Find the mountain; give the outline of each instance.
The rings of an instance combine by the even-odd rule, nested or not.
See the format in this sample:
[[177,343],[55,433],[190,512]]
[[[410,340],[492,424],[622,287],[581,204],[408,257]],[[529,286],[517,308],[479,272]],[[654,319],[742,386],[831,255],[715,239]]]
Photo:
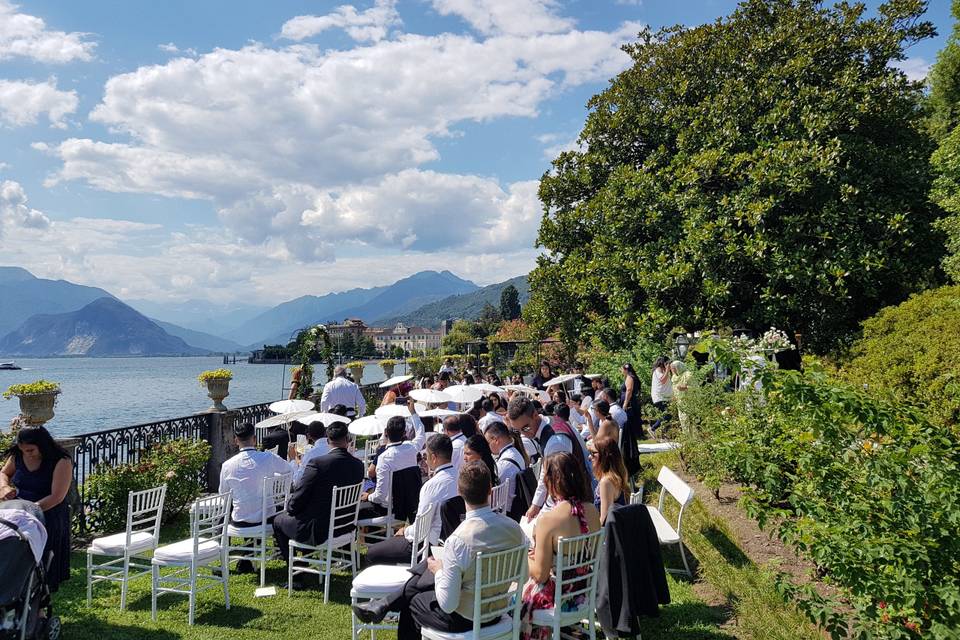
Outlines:
[[34,315],[14,331],[0,339],[0,353],[12,356],[45,356],[78,355],[92,356],[201,355],[208,351],[189,346],[183,339],[171,335],[155,323],[132,308],[111,297],[101,297],[78,310],[67,313]]
[[180,302],[159,302],[141,299],[123,301],[139,312],[155,320],[171,323],[186,329],[220,336],[234,329],[267,310],[266,306],[243,304],[220,304],[208,301],[192,299]]
[[501,293],[510,284],[517,288],[521,305],[525,305],[529,298],[529,286],[526,276],[519,276],[509,280],[481,288],[467,294],[450,296],[423,306],[410,313],[380,320],[379,325],[392,326],[398,322],[402,322],[408,326],[437,327],[444,319],[475,319],[479,317],[484,306],[489,303],[499,310]]
[[62,280],[53,280],[37,278],[27,270],[17,267],[0,267],[0,336],[4,336],[21,325],[30,317],[37,314],[56,314],[74,311],[100,298],[114,296],[100,288],[79,285]]
[[341,321],[346,318],[359,318],[370,324],[379,322],[381,318],[410,312],[428,303],[455,294],[467,293],[479,289],[476,285],[449,272],[423,271],[389,285],[367,289],[358,289],[322,296],[304,296],[277,306],[231,332],[227,332],[224,337],[259,348],[263,344],[286,344],[297,330],[307,325],[332,321]]
[[246,351],[246,348],[239,344],[204,332],[194,330],[152,318],[154,322],[172,336],[181,338],[190,346],[217,353],[233,353]]

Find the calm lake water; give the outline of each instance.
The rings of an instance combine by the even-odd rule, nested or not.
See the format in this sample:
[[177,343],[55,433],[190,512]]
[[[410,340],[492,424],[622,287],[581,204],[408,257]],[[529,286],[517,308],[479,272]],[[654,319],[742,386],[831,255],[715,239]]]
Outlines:
[[[46,425],[56,437],[190,415],[208,409],[213,404],[195,378],[201,371],[223,367],[222,357],[145,357],[141,358],[77,358],[17,359],[16,364],[24,369],[19,371],[0,371],[0,391],[12,384],[44,379],[60,383],[62,392],[55,408],[55,417]],[[290,365],[250,364],[239,363],[225,366],[234,373],[229,395],[223,403],[229,408],[278,400],[286,397],[283,387],[288,386],[291,370]],[[0,428],[5,428],[20,411],[17,399],[0,399]],[[385,378],[382,369],[376,364],[365,367],[363,383],[381,381]],[[319,381],[326,378],[320,364],[316,373]]]

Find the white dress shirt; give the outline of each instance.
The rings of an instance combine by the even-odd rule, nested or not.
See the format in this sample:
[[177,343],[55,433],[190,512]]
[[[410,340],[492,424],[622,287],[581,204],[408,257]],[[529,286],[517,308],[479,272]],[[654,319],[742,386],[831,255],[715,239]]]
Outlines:
[[343,376],[338,376],[324,385],[320,402],[320,412],[326,412],[339,404],[349,407],[356,407],[358,417],[366,414],[366,403],[358,386]]
[[452,464],[448,463],[437,468],[432,476],[421,488],[419,495],[419,504],[417,513],[413,524],[404,530],[404,536],[409,542],[413,543],[415,539],[416,527],[429,506],[434,504],[433,521],[430,533],[428,537],[430,544],[436,544],[439,540],[441,528],[440,508],[445,501],[458,495],[457,475]]
[[451,462],[456,472],[459,473],[459,471],[463,461],[463,450],[467,437],[461,432],[450,437],[453,448]]
[[232,492],[233,507],[231,517],[234,522],[258,523],[262,521],[263,478],[290,472],[287,462],[272,452],[261,452],[252,447],[244,447],[240,452],[223,463],[220,474],[219,492],[224,493],[228,491]]
[[413,439],[397,443],[388,444],[386,448],[378,457],[376,468],[376,485],[373,491],[368,497],[369,502],[386,507],[391,498],[392,476],[394,472],[418,465],[417,455],[422,448],[426,438],[423,424],[418,415],[414,414],[410,417],[414,425],[415,435]]
[[486,429],[491,422],[497,422],[504,423],[503,417],[494,411],[487,412],[487,413],[478,420],[478,429],[481,433],[485,433]]
[[[651,379],[651,400],[653,404],[669,401],[672,397],[673,393],[669,372],[665,372],[662,377],[658,369],[653,369]],[[665,379],[661,383],[661,377]]]
[[292,477],[293,485],[299,482],[306,467],[310,460],[316,457],[329,453],[330,449],[328,442],[325,437],[314,443],[312,447],[302,455],[299,464],[295,458],[288,460],[288,465],[293,473]]
[[497,474],[501,483],[510,482],[510,488],[508,491],[508,511],[516,493],[517,476],[526,468],[526,464],[522,455],[513,444],[505,446],[496,457]]
[[610,405],[610,415],[622,430],[628,419],[627,413],[625,411],[619,404],[615,403]]

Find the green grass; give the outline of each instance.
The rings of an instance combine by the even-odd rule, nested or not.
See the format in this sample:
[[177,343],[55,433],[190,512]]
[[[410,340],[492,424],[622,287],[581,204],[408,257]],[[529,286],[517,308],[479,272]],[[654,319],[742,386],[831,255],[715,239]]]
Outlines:
[[[350,639],[349,575],[334,575],[329,603],[324,606],[319,586],[295,593],[292,599],[279,586],[287,581],[282,562],[271,563],[267,573],[267,585],[278,585],[278,595],[266,598],[252,597],[259,582],[258,575],[230,576],[231,610],[224,609],[222,590],[212,588],[198,596],[196,626],[187,626],[187,597],[164,595],[158,601],[158,622],[150,620],[150,578],[140,578],[131,585],[127,611],[119,612],[119,586],[97,584],[92,607],[85,606],[85,556],[81,553],[73,556],[73,579],[63,585],[55,598],[55,609],[64,621],[64,637],[73,640],[115,640],[134,638],[146,640],[213,639],[249,640],[267,638],[298,640]],[[711,592],[720,595],[709,604],[697,594],[703,590],[686,579],[668,576],[672,603],[662,608],[660,618],[642,620],[643,638],[670,638],[674,640],[718,640],[734,638],[761,640],[813,640],[822,638],[793,607],[783,602],[775,592],[769,571],[751,563],[733,541],[725,524],[712,516],[696,501],[685,515],[684,536],[699,572],[699,580],[707,583]],[[650,456],[646,476],[655,476],[660,464],[676,463],[675,456]],[[170,541],[185,536],[183,524],[165,528],[162,541]],[[682,567],[678,554],[666,553],[667,567]],[[379,637],[389,640],[395,635],[382,633]]]

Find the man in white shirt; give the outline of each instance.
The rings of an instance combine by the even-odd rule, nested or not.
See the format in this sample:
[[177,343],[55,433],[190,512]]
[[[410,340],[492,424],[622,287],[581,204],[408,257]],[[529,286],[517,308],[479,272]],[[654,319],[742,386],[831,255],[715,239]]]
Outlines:
[[308,442],[313,446],[301,456],[296,450],[296,442],[290,442],[288,449],[288,454],[287,458],[289,466],[293,473],[293,484],[299,483],[305,468],[309,461],[316,457],[324,455],[330,451],[330,448],[326,438],[326,429],[323,423],[318,421],[310,424],[307,431]]
[[453,447],[453,451],[451,461],[455,471],[458,473],[463,461],[463,448],[466,441],[466,437],[462,432],[462,428],[460,422],[460,416],[454,415],[446,417],[443,422],[443,431],[450,439]]
[[610,415],[622,430],[628,419],[628,416],[625,410],[620,406],[618,398],[615,391],[610,388],[605,388],[602,393],[602,399],[604,399],[610,404]]
[[[466,504],[466,515],[464,520],[446,540],[441,558],[428,558],[426,570],[435,575],[434,586],[424,586],[423,576],[414,574],[403,588],[389,597],[353,606],[354,613],[365,623],[380,622],[389,610],[400,612],[397,634],[398,640],[418,640],[422,627],[449,633],[465,633],[473,629],[475,572],[477,552],[493,553],[527,545],[526,539],[519,525],[504,515],[492,511],[489,505],[489,496],[492,484],[489,470],[482,461],[465,462],[458,478],[458,489]],[[480,620],[482,627],[497,623],[497,618]],[[484,592],[485,598],[495,594]],[[501,587],[506,592],[508,585]]]
[[494,421],[503,423],[503,419],[494,409],[493,402],[488,398],[484,398],[481,404],[481,409],[484,413],[478,421],[477,426],[480,432],[484,433],[489,424]]
[[409,563],[418,526],[423,526],[422,519],[429,508],[433,507],[431,528],[428,538],[430,544],[436,544],[439,540],[441,524],[440,510],[443,503],[458,495],[457,476],[451,463],[452,445],[449,438],[444,434],[436,434],[427,441],[425,452],[428,465],[432,471],[432,477],[421,487],[417,514],[413,524],[398,530],[394,538],[369,546],[367,553],[367,562],[372,565],[384,564],[389,565]]
[[[223,493],[232,492],[232,501],[231,524],[240,527],[260,526],[262,522],[263,479],[290,472],[285,461],[274,453],[257,451],[255,430],[252,423],[245,422],[234,426],[234,442],[240,448],[237,454],[224,462],[221,468],[218,492]],[[252,563],[248,560],[239,560],[236,573],[250,573],[254,571]]]
[[394,416],[389,419],[384,431],[388,444],[377,460],[376,471],[376,485],[372,492],[362,493],[359,519],[367,519],[386,515],[388,502],[392,499],[392,477],[394,472],[418,466],[417,455],[422,448],[426,439],[424,425],[414,409],[412,400],[409,404],[415,434],[412,440],[404,441],[407,426],[406,419],[400,416]]
[[341,404],[349,408],[355,408],[357,417],[366,414],[366,402],[357,384],[346,378],[346,369],[342,366],[337,366],[334,371],[334,378],[324,385],[320,402],[320,412],[329,412],[334,406]]
[[501,483],[510,482],[509,495],[507,505],[511,505],[516,494],[517,478],[527,465],[522,453],[516,448],[513,437],[510,435],[508,427],[502,422],[496,422],[489,425],[484,435],[496,460],[497,474]]
[[451,375],[455,373],[455,368],[453,362],[451,358],[446,358],[438,371],[438,375],[446,373]]

